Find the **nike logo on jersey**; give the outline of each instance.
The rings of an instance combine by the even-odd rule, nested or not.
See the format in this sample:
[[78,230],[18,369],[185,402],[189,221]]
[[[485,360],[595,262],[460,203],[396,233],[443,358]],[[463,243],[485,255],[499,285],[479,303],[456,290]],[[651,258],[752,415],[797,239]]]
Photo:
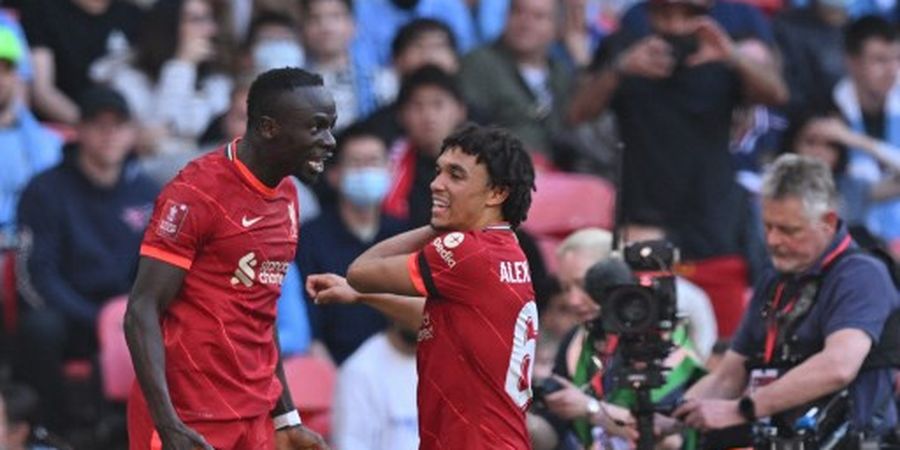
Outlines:
[[250,227],[257,223],[258,222],[264,218],[261,216],[250,219],[249,219],[245,216],[243,216],[241,222],[242,226],[246,228]]

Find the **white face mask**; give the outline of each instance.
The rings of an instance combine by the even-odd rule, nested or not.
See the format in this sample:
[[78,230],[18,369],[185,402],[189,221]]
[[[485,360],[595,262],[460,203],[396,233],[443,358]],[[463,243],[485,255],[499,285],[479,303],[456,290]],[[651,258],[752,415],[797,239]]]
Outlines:
[[343,196],[353,204],[362,207],[377,205],[383,200],[390,187],[390,175],[387,169],[380,167],[368,167],[362,168],[346,169],[342,175],[340,189]]
[[252,53],[254,68],[257,72],[262,72],[277,68],[288,67],[303,67],[305,63],[305,56],[303,48],[295,41],[286,39],[279,39],[275,40],[268,40],[262,41],[254,45]]

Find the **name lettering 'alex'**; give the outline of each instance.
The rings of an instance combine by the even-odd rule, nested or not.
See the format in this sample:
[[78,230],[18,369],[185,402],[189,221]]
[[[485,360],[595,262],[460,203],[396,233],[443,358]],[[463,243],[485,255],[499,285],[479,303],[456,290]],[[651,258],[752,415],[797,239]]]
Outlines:
[[527,283],[531,282],[529,267],[527,261],[517,261],[513,262],[505,261],[500,261],[500,281],[506,283]]

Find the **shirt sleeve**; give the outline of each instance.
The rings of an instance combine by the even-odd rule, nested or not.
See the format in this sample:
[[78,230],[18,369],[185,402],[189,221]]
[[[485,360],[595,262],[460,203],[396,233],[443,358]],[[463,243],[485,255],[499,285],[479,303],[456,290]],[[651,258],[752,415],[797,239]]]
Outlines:
[[157,199],[151,219],[145,234],[140,250],[141,255],[163,261],[186,270],[190,269],[198,251],[211,233],[215,224],[218,211],[212,200],[195,186],[180,182],[173,182],[166,187]]
[[826,301],[823,332],[825,337],[843,329],[857,329],[866,333],[873,340],[873,345],[877,344],[886,320],[891,311],[897,307],[897,293],[883,264],[870,257],[869,256],[851,256],[834,269],[834,280],[821,287],[828,294],[820,300]]
[[472,286],[479,285],[478,281],[493,272],[485,264],[485,250],[474,233],[451,232],[437,237],[416,253],[411,255],[408,264],[411,279],[419,292],[431,298],[439,298],[444,300],[465,302],[472,301]]

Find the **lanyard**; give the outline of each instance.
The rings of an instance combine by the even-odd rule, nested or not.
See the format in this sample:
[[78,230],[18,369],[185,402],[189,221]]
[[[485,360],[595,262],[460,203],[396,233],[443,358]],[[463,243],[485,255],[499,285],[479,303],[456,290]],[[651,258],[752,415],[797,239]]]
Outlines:
[[[783,311],[779,311],[784,293],[785,281],[782,281],[777,284],[772,305],[768,319],[765,343],[764,363],[769,364],[772,359],[778,334],[778,315],[791,313],[798,299],[797,293],[792,297],[784,307]],[[848,234],[834,250],[823,258],[822,265],[823,270],[829,265],[842,253],[848,248],[852,238]]]
[[[769,364],[773,356],[776,338],[778,334],[778,321],[777,317],[780,304],[784,292],[785,282],[781,281],[777,285],[774,298],[767,325],[767,329],[765,341],[765,347],[764,360],[765,364]],[[784,308],[785,314],[793,309],[795,303],[798,297],[794,296]]]

